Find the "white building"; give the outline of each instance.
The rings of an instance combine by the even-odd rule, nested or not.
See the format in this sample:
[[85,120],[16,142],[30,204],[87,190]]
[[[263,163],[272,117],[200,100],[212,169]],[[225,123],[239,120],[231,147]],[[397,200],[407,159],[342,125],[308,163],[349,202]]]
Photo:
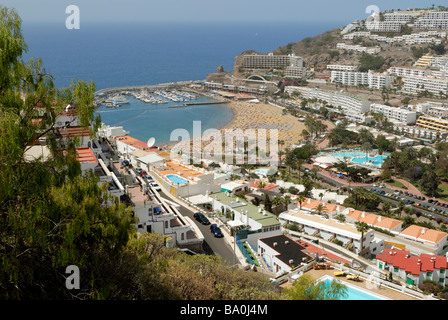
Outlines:
[[411,124],[415,123],[417,118],[416,115],[417,114],[415,111],[411,111],[407,109],[390,106],[379,104],[371,104],[370,109],[371,112],[379,113],[383,114],[386,119],[399,121],[405,124]]
[[278,68],[283,69],[288,66],[297,67],[303,67],[303,59],[293,54],[285,55],[275,55],[272,53],[266,55],[258,54],[248,54],[243,56],[243,62],[242,67],[249,69],[263,69]]
[[359,97],[353,96],[348,95],[336,92],[332,92],[308,88],[303,87],[299,87],[287,86],[284,91],[290,93],[297,91],[301,93],[304,98],[308,99],[317,98],[315,99],[326,101],[328,105],[330,105],[337,109],[341,107],[342,112],[348,117],[353,119],[355,121],[364,121],[363,114],[370,111],[370,101],[361,99]]
[[258,240],[258,247],[257,251],[260,256],[260,258],[264,260],[270,270],[275,273],[289,272],[294,268],[315,258],[307,253],[306,252],[306,248],[287,236],[284,235],[271,236],[273,237],[263,238]]
[[442,11],[441,12],[433,11],[434,12],[429,12],[425,13],[419,18],[414,22],[414,29],[433,30],[444,30],[448,29],[448,12]]
[[358,67],[357,66],[347,65],[327,65],[327,67],[326,68],[330,70],[343,71],[354,72],[358,71]]
[[337,50],[338,49],[353,51],[370,54],[376,54],[380,52],[382,48],[378,47],[366,47],[358,45],[354,45],[343,43],[338,43],[336,46]]
[[438,78],[431,76],[403,76],[404,82],[403,91],[407,93],[414,94],[418,94],[419,92],[423,92],[427,91],[435,95],[440,95],[440,93],[444,95],[448,95],[448,79],[444,79]]
[[[371,229],[366,232],[362,235],[352,223],[342,223],[335,219],[334,219],[332,214],[329,214],[329,218],[299,209],[295,209],[279,214],[279,221],[283,224],[296,224],[301,232],[311,236],[320,237],[325,240],[332,242],[336,240],[342,242],[342,247],[350,249],[358,254],[362,251],[364,253],[372,253],[374,254],[382,252],[384,246],[384,242],[374,238],[374,231]],[[361,241],[363,246],[361,249]]]
[[397,67],[391,67],[386,71],[391,75],[393,75],[399,77],[407,77],[407,76],[411,77],[416,76],[420,76],[424,77],[425,76],[429,76],[431,72],[430,70],[420,69],[415,68]]
[[448,116],[448,103],[437,102],[433,102],[427,101],[428,102],[417,104],[416,107],[416,111],[428,115],[441,118],[444,117]]
[[368,30],[372,32],[400,32],[402,27],[405,22],[389,21],[367,21],[365,25],[367,29]]
[[306,77],[307,73],[307,71],[305,67],[299,67],[291,66],[287,66],[285,72],[285,77],[298,79],[302,79]]

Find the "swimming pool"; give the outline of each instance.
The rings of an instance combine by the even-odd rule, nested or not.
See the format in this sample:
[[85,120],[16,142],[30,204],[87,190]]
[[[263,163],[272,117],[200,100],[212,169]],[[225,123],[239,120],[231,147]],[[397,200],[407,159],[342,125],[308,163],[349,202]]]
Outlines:
[[182,184],[187,184],[189,182],[188,180],[181,177],[177,175],[171,174],[167,175],[166,176],[167,180],[168,179],[175,184],[184,185]]
[[[347,289],[346,294],[347,292],[347,297],[344,297],[340,299],[342,300],[389,300],[389,299],[380,295],[376,294],[373,293],[366,290],[349,284],[343,281],[340,282],[345,285]],[[330,286],[331,283],[335,278],[329,276],[325,276],[319,279],[319,280],[324,282],[326,286]]]
[[388,158],[388,156],[384,155],[378,155],[373,157],[367,156],[366,158],[366,154],[362,152],[355,152],[351,151],[353,152],[343,152],[335,153],[331,154],[331,156],[335,157],[343,161],[344,161],[344,158],[348,158],[351,162],[361,164],[372,164],[376,166],[381,166],[384,161],[384,160]]

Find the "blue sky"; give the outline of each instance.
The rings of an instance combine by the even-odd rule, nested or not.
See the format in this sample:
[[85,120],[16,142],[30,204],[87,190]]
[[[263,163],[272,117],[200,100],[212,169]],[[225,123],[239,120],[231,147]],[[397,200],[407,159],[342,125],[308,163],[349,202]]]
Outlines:
[[199,22],[208,21],[258,21],[274,22],[287,21],[332,21],[344,23],[349,23],[356,19],[363,19],[367,17],[366,10],[368,5],[377,5],[381,11],[388,9],[405,9],[411,7],[427,7],[433,5],[446,5],[446,1],[405,0],[316,0],[312,1],[306,0],[180,0],[1,0],[2,5],[16,8],[24,22],[57,22],[64,23],[68,16],[65,12],[65,8],[70,5],[77,5],[80,10],[81,23],[86,22],[108,22],[119,23],[133,21],[155,22],[160,21],[195,21]]

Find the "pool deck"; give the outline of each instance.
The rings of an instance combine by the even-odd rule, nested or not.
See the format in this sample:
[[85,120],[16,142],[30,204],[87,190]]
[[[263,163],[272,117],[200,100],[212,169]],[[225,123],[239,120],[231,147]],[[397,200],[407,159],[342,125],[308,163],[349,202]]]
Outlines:
[[203,175],[201,172],[191,169],[179,164],[172,161],[166,161],[167,169],[163,169],[159,171],[159,174],[163,176],[170,175],[176,175],[188,180],[192,183],[196,183],[195,182],[192,178]]
[[[312,269],[306,273],[316,280],[322,277],[327,275],[350,284],[354,286],[360,287],[360,288],[370,292],[376,294],[383,296],[392,300],[421,300],[414,297],[405,294],[395,290],[381,286],[378,290],[376,287],[372,289],[367,287],[368,285],[372,286],[370,282],[364,279],[358,282],[349,280],[345,277],[335,277],[334,273],[338,269],[322,270],[316,270]],[[280,286],[291,289],[292,285],[289,281]]]

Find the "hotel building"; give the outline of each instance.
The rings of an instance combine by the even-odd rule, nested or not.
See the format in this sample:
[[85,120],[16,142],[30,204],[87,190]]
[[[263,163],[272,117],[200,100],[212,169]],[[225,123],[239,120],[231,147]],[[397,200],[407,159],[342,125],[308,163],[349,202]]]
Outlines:
[[298,91],[304,98],[309,99],[315,98],[318,100],[322,100],[327,102],[327,104],[332,106],[335,108],[341,107],[342,111],[346,116],[351,118],[356,121],[363,121],[363,114],[370,111],[370,103],[368,100],[364,100],[358,97],[344,94],[336,92],[332,92],[308,88],[302,87],[297,87],[287,86],[284,91],[290,93]]
[[444,96],[448,94],[448,79],[438,78],[431,76],[406,76],[402,78],[404,79],[403,91],[410,94],[418,94],[419,92],[423,92],[428,91],[428,92],[438,96],[441,92]]
[[248,69],[268,69],[272,68],[277,69],[284,69],[289,66],[294,67],[303,67],[303,59],[293,54],[287,55],[275,55],[272,53],[266,55],[256,54],[252,54],[244,55],[243,60],[242,67]]
[[395,107],[379,104],[371,104],[370,109],[371,112],[380,113],[384,115],[384,117],[390,120],[395,120],[401,122],[405,124],[412,124],[416,122],[417,114],[415,111],[411,111],[407,109]]

